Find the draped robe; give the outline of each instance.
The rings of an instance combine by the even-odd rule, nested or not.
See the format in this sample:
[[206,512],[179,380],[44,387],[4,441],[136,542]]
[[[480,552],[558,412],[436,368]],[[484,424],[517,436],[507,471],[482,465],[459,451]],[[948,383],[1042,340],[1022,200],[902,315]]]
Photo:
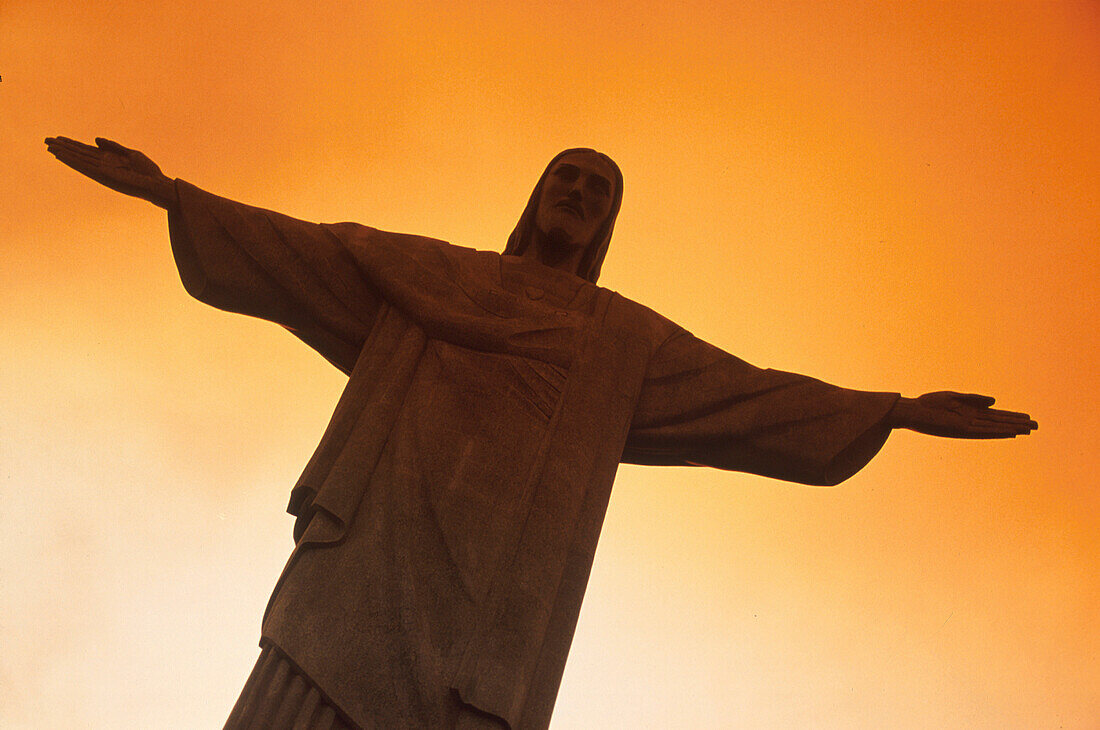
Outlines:
[[390,233],[351,223],[315,224],[223,199],[177,180],[178,203],[169,218],[173,251],[187,292],[214,307],[277,321],[350,377],[320,444],[290,495],[296,545],[270,600],[262,626],[262,643],[276,646],[346,716],[364,728],[442,727],[447,698],[453,696],[519,730],[548,726],[617,467],[620,462],[657,465],[704,465],[810,484],[832,485],[855,473],[880,449],[889,431],[882,423],[898,395],[841,389],[804,376],[757,368],[706,343],[649,309],[579,277],[520,258],[464,248],[423,237]]

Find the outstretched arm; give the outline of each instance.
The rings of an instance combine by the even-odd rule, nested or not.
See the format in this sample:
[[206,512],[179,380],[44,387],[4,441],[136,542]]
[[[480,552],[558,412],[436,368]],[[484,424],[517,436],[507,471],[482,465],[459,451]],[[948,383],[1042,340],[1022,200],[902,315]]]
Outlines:
[[363,277],[347,245],[345,228],[310,223],[215,196],[164,175],[156,164],[144,154],[98,137],[94,147],[66,138],[46,138],[49,151],[61,162],[113,190],[147,200],[167,210],[172,248],[184,288],[197,299],[218,308],[270,320],[284,326],[344,372],[350,372],[381,307],[375,288]]
[[87,145],[65,137],[52,137],[44,139],[48,149],[60,162],[115,191],[146,200],[168,210],[176,204],[177,196],[173,181],[162,173],[158,165],[141,152],[124,147],[115,142],[102,138],[96,138],[96,146]]
[[925,434],[953,438],[989,439],[996,438],[1013,438],[1018,435],[1026,435],[1038,428],[1037,423],[1024,413],[991,409],[996,399],[988,396],[973,394],[964,394],[948,391],[939,391],[925,394],[917,398],[900,398],[887,417],[887,425],[893,428],[906,428]]
[[650,361],[623,456],[625,462],[654,465],[699,465],[752,473],[783,480],[816,485],[834,485],[853,475],[879,451],[891,431],[886,419],[900,397],[895,393],[875,393],[839,388],[803,375],[755,367],[681,330],[667,339]]
[[1005,438],[1026,434],[1038,427],[1026,414],[989,409],[994,401],[991,397],[947,392],[930,393],[916,398],[843,389],[804,376],[772,370],[761,370],[681,330],[666,340],[650,362],[623,456],[625,462],[655,465],[701,465],[753,473],[806,484],[833,485],[853,475],[875,455],[893,428],[907,428],[931,435],[960,438]]

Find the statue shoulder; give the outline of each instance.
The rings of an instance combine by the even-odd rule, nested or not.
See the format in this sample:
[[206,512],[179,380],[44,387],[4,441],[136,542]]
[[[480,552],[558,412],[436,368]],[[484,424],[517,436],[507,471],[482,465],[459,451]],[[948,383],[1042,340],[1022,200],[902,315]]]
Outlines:
[[654,352],[660,345],[682,329],[679,325],[653,310],[612,290],[608,290],[612,296],[608,311],[609,317],[615,326],[627,329],[634,335],[643,338],[649,345]]
[[446,255],[449,250],[462,248],[441,240],[420,235],[387,231],[354,222],[340,222],[321,224],[336,237],[352,248],[369,246],[406,252],[411,255]]
[[340,240],[358,262],[371,266],[398,266],[405,271],[409,265],[424,267],[444,276],[469,276],[493,270],[499,255],[457,245],[438,239],[421,235],[388,231],[352,222],[321,224],[336,238]]

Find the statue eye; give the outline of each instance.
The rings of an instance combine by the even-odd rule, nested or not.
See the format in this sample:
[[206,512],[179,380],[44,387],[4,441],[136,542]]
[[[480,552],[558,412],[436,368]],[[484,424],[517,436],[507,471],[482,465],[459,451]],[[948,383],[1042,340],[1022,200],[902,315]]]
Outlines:
[[555,169],[554,174],[557,177],[568,182],[576,180],[580,173],[579,168],[569,164],[562,164]]
[[592,178],[591,188],[597,193],[606,197],[610,197],[610,183],[605,179],[601,177]]

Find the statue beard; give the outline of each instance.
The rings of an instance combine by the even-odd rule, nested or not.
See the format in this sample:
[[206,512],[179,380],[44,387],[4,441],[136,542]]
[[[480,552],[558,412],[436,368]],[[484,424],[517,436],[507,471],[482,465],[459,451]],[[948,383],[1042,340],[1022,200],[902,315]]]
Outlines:
[[545,237],[545,244],[548,250],[565,253],[571,253],[578,246],[569,236],[563,228],[556,227],[548,231]]
[[581,260],[583,266],[585,245],[579,245],[563,228],[555,227],[541,235],[541,241],[539,257],[544,264],[553,267],[559,266],[562,262],[566,261],[581,251]]

